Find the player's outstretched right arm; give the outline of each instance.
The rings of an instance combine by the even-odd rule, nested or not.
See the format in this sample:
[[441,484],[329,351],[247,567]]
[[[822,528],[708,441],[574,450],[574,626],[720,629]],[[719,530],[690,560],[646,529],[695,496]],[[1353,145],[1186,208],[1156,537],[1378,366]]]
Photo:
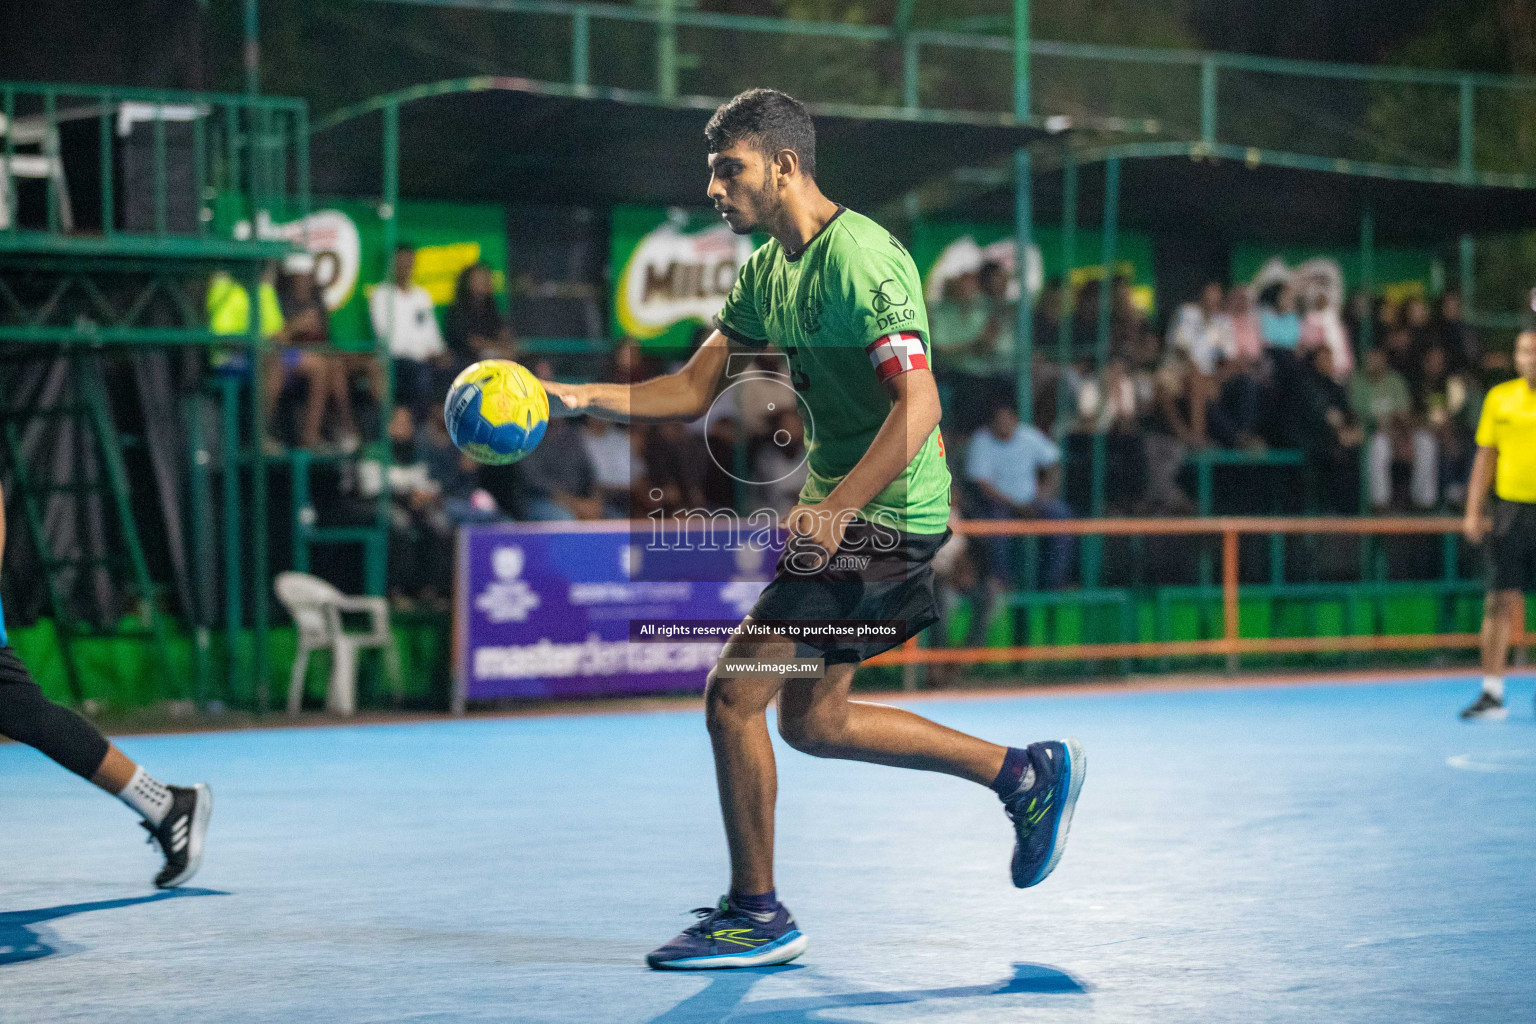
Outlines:
[[696,419],[705,413],[718,392],[732,344],[721,332],[715,330],[680,370],[634,384],[597,383],[575,384],[540,381],[550,395],[550,416],[591,415],[619,422],[649,422]]

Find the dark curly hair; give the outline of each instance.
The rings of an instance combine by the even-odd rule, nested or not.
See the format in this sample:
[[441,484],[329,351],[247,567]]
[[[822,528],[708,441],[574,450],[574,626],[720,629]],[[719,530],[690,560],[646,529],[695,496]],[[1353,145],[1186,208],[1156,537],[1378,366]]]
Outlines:
[[815,132],[811,117],[801,103],[783,92],[764,88],[755,88],[741,93],[717,109],[704,130],[710,153],[717,153],[738,143],[745,143],[769,157],[781,150],[789,149],[797,154],[802,172],[809,177],[815,177]]

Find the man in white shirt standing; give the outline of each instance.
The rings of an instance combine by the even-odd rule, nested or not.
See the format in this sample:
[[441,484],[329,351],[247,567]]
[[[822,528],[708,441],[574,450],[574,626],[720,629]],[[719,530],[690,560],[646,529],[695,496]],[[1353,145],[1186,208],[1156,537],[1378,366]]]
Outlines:
[[447,382],[443,375],[451,368],[430,293],[423,287],[414,283],[415,251],[413,246],[403,243],[396,246],[392,260],[392,279],[376,286],[369,298],[370,317],[375,336],[390,356],[394,374],[396,415],[406,410],[416,425],[423,422],[434,404],[441,402]]

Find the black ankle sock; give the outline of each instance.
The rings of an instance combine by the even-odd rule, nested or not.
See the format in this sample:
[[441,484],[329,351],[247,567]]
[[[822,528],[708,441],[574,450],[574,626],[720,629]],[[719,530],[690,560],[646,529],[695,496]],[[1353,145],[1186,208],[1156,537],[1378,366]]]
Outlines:
[[990,788],[1005,800],[1010,797],[1018,790],[1023,779],[1031,767],[1027,752],[1024,748],[1009,747],[999,773]]
[[767,914],[775,912],[779,905],[775,889],[770,889],[766,893],[754,895],[745,895],[733,891],[730,895],[730,902],[738,909],[756,914]]

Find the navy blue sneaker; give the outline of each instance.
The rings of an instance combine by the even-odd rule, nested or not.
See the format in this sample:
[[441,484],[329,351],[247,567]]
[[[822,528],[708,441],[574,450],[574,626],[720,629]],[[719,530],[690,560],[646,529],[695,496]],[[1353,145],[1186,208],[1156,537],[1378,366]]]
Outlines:
[[1060,741],[1032,743],[1026,749],[1034,775],[1033,784],[1004,801],[1005,810],[1014,823],[1016,840],[1011,866],[1013,884],[1020,889],[1037,885],[1049,875],[1059,861],[1065,846],[1076,802],[1079,796],[1086,769],[1085,753],[1080,742],[1071,738]]
[[802,954],[808,946],[808,938],[799,931],[793,918],[783,905],[766,921],[733,906],[724,895],[716,908],[696,908],[693,912],[702,918],[670,942],[648,955],[647,962],[654,969],[688,970],[757,967],[787,963]]

